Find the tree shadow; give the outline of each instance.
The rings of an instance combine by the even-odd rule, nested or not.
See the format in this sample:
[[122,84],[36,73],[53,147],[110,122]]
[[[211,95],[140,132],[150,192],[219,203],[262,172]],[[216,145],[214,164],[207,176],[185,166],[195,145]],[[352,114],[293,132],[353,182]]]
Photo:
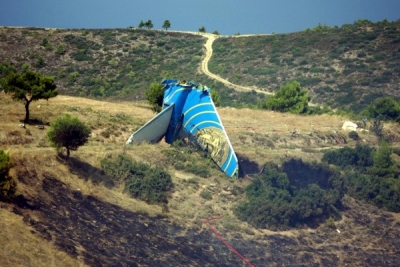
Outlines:
[[58,159],[63,160],[69,169],[71,173],[78,176],[78,177],[87,181],[89,180],[93,182],[95,185],[102,184],[108,188],[113,188],[114,184],[113,180],[107,176],[102,169],[95,167],[90,164],[79,159],[78,158],[70,157],[67,160],[65,156],[59,156]]
[[260,167],[255,161],[251,161],[249,158],[244,155],[243,155],[236,153],[237,159],[238,157],[239,171],[239,178],[244,178],[248,175],[252,175],[260,173]]

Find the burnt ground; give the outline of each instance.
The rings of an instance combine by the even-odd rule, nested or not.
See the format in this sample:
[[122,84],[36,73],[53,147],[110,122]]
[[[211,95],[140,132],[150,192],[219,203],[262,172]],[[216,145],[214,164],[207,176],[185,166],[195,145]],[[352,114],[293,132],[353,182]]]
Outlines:
[[[20,171],[18,177],[19,182],[30,186],[29,194],[20,196],[18,204],[14,206],[14,212],[24,217],[24,221],[33,227],[38,235],[53,243],[61,250],[91,266],[247,266],[244,262],[227,248],[210,230],[187,229],[170,221],[167,216],[154,217],[144,214],[132,212],[72,189],[47,172],[41,178],[37,173],[26,177],[27,172]],[[226,240],[255,266],[400,266],[400,223],[395,214],[384,212],[347,197],[344,202],[347,209],[342,212],[345,219],[335,224],[342,231],[339,235],[335,229],[324,227],[308,230],[270,234],[258,234],[251,238],[237,234],[220,231],[221,236],[231,236]]]

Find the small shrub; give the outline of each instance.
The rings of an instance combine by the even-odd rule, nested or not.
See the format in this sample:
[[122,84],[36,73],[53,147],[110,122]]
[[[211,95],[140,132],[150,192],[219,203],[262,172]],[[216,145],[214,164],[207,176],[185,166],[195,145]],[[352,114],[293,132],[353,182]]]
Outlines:
[[360,138],[357,132],[355,131],[350,131],[349,134],[349,138],[350,138],[356,141],[360,140]]
[[327,227],[334,229],[336,228],[334,219],[331,217],[329,217],[326,222]]
[[203,199],[210,200],[212,199],[212,195],[210,191],[206,190],[203,190],[200,194],[200,195]]

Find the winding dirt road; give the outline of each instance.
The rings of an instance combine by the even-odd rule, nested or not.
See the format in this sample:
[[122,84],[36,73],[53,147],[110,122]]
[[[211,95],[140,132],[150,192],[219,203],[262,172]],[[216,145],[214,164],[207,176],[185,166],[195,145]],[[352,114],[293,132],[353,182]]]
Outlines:
[[227,86],[239,91],[257,91],[255,92],[271,95],[273,95],[273,93],[266,91],[260,89],[254,86],[250,87],[241,86],[236,84],[234,84],[209,71],[208,66],[209,60],[212,58],[213,50],[212,48],[213,42],[220,37],[214,34],[205,33],[200,34],[208,39],[205,45],[206,53],[206,55],[201,64],[201,68],[202,72],[211,78],[220,82]]

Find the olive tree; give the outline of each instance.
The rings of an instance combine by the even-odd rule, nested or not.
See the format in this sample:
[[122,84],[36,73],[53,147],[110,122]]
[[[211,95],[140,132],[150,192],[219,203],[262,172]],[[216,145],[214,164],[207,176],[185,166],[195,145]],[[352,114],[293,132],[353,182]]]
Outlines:
[[17,101],[20,100],[24,101],[24,104],[26,113],[24,121],[26,123],[28,123],[30,114],[29,110],[29,106],[32,101],[36,101],[40,99],[44,99],[48,100],[50,98],[59,95],[54,82],[54,77],[49,76],[45,76],[39,73],[32,71],[28,70],[21,74],[13,72],[9,73],[2,81],[2,87],[6,93],[11,94],[13,99]]
[[51,124],[47,136],[52,145],[59,149],[65,147],[67,151],[67,160],[70,155],[70,150],[76,150],[87,142],[91,132],[90,128],[87,126],[76,117],[72,117],[72,116],[68,114],[64,116],[57,118],[55,122]]

